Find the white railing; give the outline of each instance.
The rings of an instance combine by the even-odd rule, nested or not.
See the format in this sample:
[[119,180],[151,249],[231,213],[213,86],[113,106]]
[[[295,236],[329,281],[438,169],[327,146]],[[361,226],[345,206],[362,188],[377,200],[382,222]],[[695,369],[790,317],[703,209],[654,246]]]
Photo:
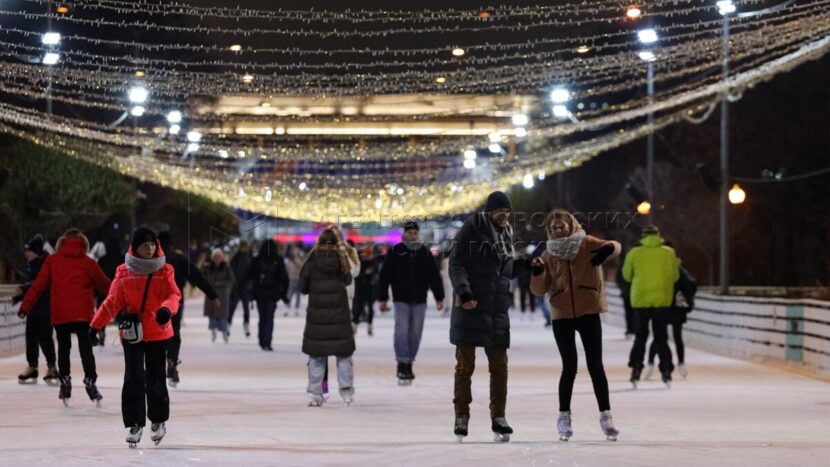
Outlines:
[[[684,326],[684,341],[689,346],[725,355],[749,358],[759,358],[791,363],[822,374],[830,375],[830,302],[816,300],[723,296],[701,293],[695,299],[695,308],[688,316],[687,322]],[[624,309],[619,289],[613,284],[607,284],[607,295],[609,310],[606,320],[612,324],[624,325]]]
[[25,321],[20,319],[17,315],[19,306],[12,306],[11,299],[11,295],[17,286],[3,286],[0,289],[0,356],[8,356],[18,354],[25,351]]

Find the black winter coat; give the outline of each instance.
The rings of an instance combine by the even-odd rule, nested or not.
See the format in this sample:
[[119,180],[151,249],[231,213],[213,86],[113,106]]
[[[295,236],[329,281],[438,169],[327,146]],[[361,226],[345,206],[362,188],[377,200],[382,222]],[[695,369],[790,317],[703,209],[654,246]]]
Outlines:
[[346,288],[352,281],[351,273],[342,271],[338,254],[335,250],[322,251],[316,248],[308,257],[300,272],[300,292],[309,295],[302,349],[303,353],[313,357],[334,356],[346,357],[352,355],[356,349]]
[[288,302],[287,294],[289,283],[289,279],[283,258],[279,256],[264,256],[260,255],[251,261],[246,278],[238,285],[240,290],[245,290],[249,283],[252,291],[252,297],[256,300],[271,302],[276,302],[280,300]]
[[195,265],[191,262],[184,255],[177,252],[164,250],[165,254],[166,263],[171,265],[174,270],[174,279],[181,293],[183,303],[185,301],[184,288],[188,282],[202,291],[208,299],[213,300],[217,299],[217,294],[210,282],[206,279]]
[[408,249],[404,243],[397,243],[388,254],[381,270],[379,285],[379,301],[389,301],[389,288],[391,284],[393,301],[411,304],[422,304],[427,302],[427,291],[431,289],[436,301],[444,299],[445,294],[440,273],[432,256],[426,247],[422,245],[418,250],[412,251]]
[[[17,302],[22,301],[27,292],[37,277],[43,265],[45,260],[49,255],[45,251],[42,255],[27,264],[26,277],[26,282],[21,285],[21,293],[13,298],[13,302]],[[50,316],[50,296],[48,288],[38,299],[28,315],[39,318],[44,318],[48,319]]]
[[[453,345],[460,346],[491,347],[510,347],[510,327],[508,311],[513,299],[509,284],[513,275],[513,261],[511,256],[500,253],[501,249],[494,239],[490,219],[483,213],[476,213],[466,221],[456,236],[450,249],[449,274],[454,290],[450,332],[450,340]],[[478,307],[469,311],[460,307],[466,298],[472,298],[478,302]],[[507,238],[510,244],[508,248],[512,254],[512,233],[508,227]]]

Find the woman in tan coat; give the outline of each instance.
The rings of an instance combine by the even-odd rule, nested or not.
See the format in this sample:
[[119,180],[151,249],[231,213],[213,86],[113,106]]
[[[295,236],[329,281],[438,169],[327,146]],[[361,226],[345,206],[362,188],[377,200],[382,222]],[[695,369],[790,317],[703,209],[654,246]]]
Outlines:
[[545,225],[548,237],[544,253],[532,262],[531,291],[540,297],[550,293],[553,332],[562,360],[563,366],[559,384],[560,415],[557,424],[561,440],[566,441],[573,433],[571,419],[570,405],[577,368],[576,332],[580,334],[600,413],[600,422],[604,435],[611,440],[616,440],[618,432],[614,426],[610,411],[608,384],[602,361],[602,330],[599,314],[607,311],[601,264],[605,261],[619,255],[621,248],[619,242],[602,240],[586,234],[574,216],[567,211],[556,209],[547,216]]

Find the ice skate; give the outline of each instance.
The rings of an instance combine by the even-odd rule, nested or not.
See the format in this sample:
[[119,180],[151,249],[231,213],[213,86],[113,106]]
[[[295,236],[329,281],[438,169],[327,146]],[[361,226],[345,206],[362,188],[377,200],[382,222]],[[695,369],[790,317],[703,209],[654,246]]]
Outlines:
[[223,339],[225,344],[228,344],[229,342],[229,336],[231,335],[227,331],[223,333]]
[[632,383],[634,389],[637,389],[637,386],[640,379],[640,376],[642,371],[642,367],[633,367],[632,370],[630,378],[630,382]]
[[645,370],[642,377],[643,380],[649,380],[651,377],[655,369],[654,364],[648,364],[645,368]]
[[600,419],[600,425],[603,433],[608,441],[616,441],[619,433],[614,424],[612,416],[609,409],[605,411],[601,412]]
[[372,324],[368,324],[367,331],[368,336],[373,336],[373,326]]
[[667,388],[671,388],[672,377],[670,372],[665,372],[663,373],[662,374],[662,380],[664,384],[665,384]]
[[494,442],[509,442],[511,434],[513,433],[513,429],[509,425],[504,417],[497,417],[492,419],[491,427],[494,435]]
[[101,401],[103,397],[100,393],[96,385],[94,380],[91,378],[85,378],[83,382],[88,396],[92,402],[95,402],[97,407],[101,407]]
[[143,427],[138,425],[134,425],[134,426],[130,428],[126,437],[126,441],[130,448],[135,448],[140,441],[143,431]]
[[36,384],[38,376],[38,368],[29,366],[18,376],[18,384]]
[[354,399],[353,398],[353,394],[349,393],[341,393],[341,396],[345,404],[346,402],[347,406],[350,406]]
[[686,379],[688,374],[688,370],[685,364],[686,363],[680,363],[678,366],[678,371],[682,378]]
[[557,427],[560,437],[560,441],[568,441],[573,434],[571,415],[571,411],[561,411],[557,423]]
[[160,443],[166,434],[166,425],[164,421],[160,423],[151,423],[151,440],[157,445]]
[[249,323],[245,322],[243,324],[244,335],[245,333],[246,338],[250,338],[250,334]]
[[322,394],[315,394],[309,393],[309,398],[308,407],[320,407],[324,404],[324,399]]
[[43,378],[44,382],[50,386],[54,386],[59,384],[59,376],[58,371],[55,365],[48,366],[47,374]]
[[174,388],[178,386],[179,380],[179,375],[177,367],[182,362],[169,359],[167,361],[167,377],[169,385]]
[[72,390],[71,381],[71,376],[60,377],[60,382],[59,397],[63,403],[64,407],[68,407],[68,402],[71,397],[71,388]]
[[397,370],[398,386],[408,386],[412,384],[412,379],[410,379],[407,370],[407,364],[399,362],[397,365]]
[[215,342],[217,338],[217,333],[216,329],[211,329],[211,342]]
[[458,443],[462,443],[464,438],[468,436],[468,432],[469,416],[461,416],[455,418],[454,434],[456,435]]

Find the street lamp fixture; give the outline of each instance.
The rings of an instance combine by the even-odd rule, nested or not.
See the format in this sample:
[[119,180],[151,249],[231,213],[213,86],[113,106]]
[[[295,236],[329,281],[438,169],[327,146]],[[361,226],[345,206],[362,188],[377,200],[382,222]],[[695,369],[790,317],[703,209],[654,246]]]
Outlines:
[[555,104],[563,104],[569,101],[571,97],[570,93],[567,89],[563,88],[557,88],[552,91],[550,95],[551,101]]
[[656,54],[651,51],[645,50],[640,52],[639,51],[638,56],[642,61],[647,62],[652,62],[656,61]]
[[54,46],[59,44],[61,40],[61,34],[56,32],[48,32],[42,35],[42,44],[49,46]]
[[202,136],[203,135],[199,132],[194,130],[188,132],[186,136],[188,141],[192,143],[197,143],[201,140]]
[[651,212],[651,203],[647,201],[642,201],[637,207],[637,212],[641,215],[649,215]]
[[529,122],[529,118],[526,114],[516,113],[518,114],[513,114],[511,119],[513,124],[514,125],[520,127],[526,126]]
[[644,29],[638,32],[638,38],[642,44],[652,44],[658,41],[659,38],[656,30],[652,28]]
[[627,8],[626,12],[626,16],[630,19],[637,19],[641,17],[642,11],[637,5],[632,5]]
[[128,98],[131,103],[137,104],[141,104],[146,101],[148,96],[148,92],[146,88],[142,86],[135,86],[130,88],[128,92]]
[[146,110],[144,106],[139,105],[135,105],[137,106],[133,106],[130,110],[130,114],[135,117],[142,117]]
[[730,191],[728,195],[730,203],[734,205],[741,204],[746,200],[746,193],[738,184],[734,184]]
[[734,3],[730,0],[717,1],[716,5],[718,8],[721,15],[725,16],[736,12],[737,9]]
[[182,120],[182,115],[181,111],[175,110],[171,110],[167,115],[167,119],[169,123],[173,124],[177,124],[181,122]]
[[60,58],[60,54],[53,52],[49,52],[45,53],[42,59],[42,63],[45,65],[49,65],[50,66],[55,65],[59,62]]

